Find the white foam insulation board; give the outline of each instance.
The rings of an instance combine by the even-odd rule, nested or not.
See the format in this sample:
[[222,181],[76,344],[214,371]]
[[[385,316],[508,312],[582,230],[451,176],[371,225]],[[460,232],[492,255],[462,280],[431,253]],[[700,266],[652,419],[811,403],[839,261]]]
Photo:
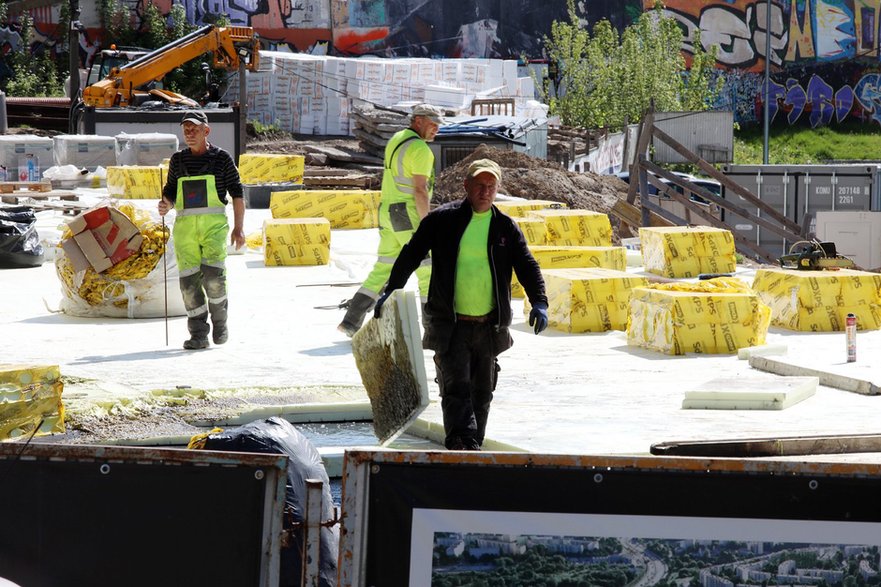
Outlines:
[[819,383],[819,378],[810,376],[770,378],[760,377],[718,378],[703,383],[691,390],[686,391],[682,407],[690,409],[769,410],[783,410],[813,395]]

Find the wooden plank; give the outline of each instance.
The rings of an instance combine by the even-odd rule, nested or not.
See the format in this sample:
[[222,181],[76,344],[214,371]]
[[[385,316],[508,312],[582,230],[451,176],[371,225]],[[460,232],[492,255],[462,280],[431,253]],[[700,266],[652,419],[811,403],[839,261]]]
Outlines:
[[745,458],[789,456],[823,454],[837,454],[881,452],[881,434],[863,434],[858,435],[803,436],[799,437],[772,437],[748,439],[701,441],[673,441],[658,443],[651,446],[650,451],[652,455],[706,457],[730,457]]
[[340,187],[358,187],[365,188],[370,185],[372,178],[364,176],[356,176],[352,177],[310,177],[304,178],[304,185],[311,187],[321,186]]
[[630,170],[630,176],[627,198],[627,202],[631,204],[635,202],[638,186],[634,180],[637,179],[640,157],[646,153],[651,137],[651,130],[653,126],[653,114],[650,110],[646,115],[640,125],[637,143],[635,160]]
[[762,217],[756,216],[746,209],[732,202],[714,194],[675,175],[653,163],[644,160],[643,165],[645,169],[693,192],[706,200],[716,204],[725,209],[731,211],[768,230],[792,242],[796,242],[803,239],[798,232],[792,232],[781,226]]
[[0,193],[12,193],[18,190],[25,190],[39,192],[47,192],[53,189],[49,180],[42,180],[44,181],[30,182],[10,181],[4,182],[0,182]]
[[760,209],[788,230],[797,235],[801,232],[801,227],[796,223],[788,219],[771,206],[758,198],[748,190],[732,181],[719,171],[711,164],[702,159],[690,151],[684,146],[658,128],[654,127],[652,133],[688,160],[696,165],[709,176],[713,177],[732,191]]
[[[641,225],[640,209],[633,204],[629,203],[622,199],[617,201],[609,212],[623,222],[634,228],[639,228]],[[650,214],[650,226],[674,226],[675,224],[655,214]]]

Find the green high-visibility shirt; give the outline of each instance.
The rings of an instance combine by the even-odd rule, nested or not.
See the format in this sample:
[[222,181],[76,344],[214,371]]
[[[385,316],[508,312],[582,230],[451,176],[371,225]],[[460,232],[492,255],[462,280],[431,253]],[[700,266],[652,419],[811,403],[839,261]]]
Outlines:
[[460,314],[478,316],[486,315],[495,308],[495,300],[487,247],[489,228],[492,216],[492,209],[481,213],[473,212],[472,217],[461,239],[456,266],[454,302],[455,311]]

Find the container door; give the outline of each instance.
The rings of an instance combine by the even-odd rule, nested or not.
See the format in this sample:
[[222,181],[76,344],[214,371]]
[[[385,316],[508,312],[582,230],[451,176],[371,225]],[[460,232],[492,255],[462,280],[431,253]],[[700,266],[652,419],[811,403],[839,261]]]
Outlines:
[[[723,165],[722,170],[728,179],[741,186],[754,194],[758,194],[760,190],[761,174],[754,166],[749,169],[739,169],[740,166]],[[720,212],[722,220],[728,224],[736,234],[745,238],[752,243],[759,244],[758,226],[754,222],[732,212],[724,209]],[[723,198],[754,213],[759,210],[743,198],[722,185],[722,194]]]

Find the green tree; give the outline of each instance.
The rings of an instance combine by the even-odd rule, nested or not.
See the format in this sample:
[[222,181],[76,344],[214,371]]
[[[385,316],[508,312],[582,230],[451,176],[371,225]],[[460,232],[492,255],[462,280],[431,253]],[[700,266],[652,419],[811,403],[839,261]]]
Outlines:
[[682,30],[675,19],[663,16],[663,4],[657,0],[652,11],[644,13],[620,35],[608,21],[602,20],[595,25],[591,36],[580,24],[573,0],[568,0],[569,23],[556,21],[552,24],[551,37],[545,39],[550,59],[558,64],[562,75],[556,96],[546,96],[552,114],[559,115],[564,124],[592,128],[604,127],[620,128],[628,121],[638,121],[653,105],[657,110],[680,111],[705,110],[711,106],[718,92],[719,77],[715,74],[716,48],[707,53],[703,48],[698,31],[695,38],[691,67],[687,68],[681,49],[683,38]]
[[33,96],[38,97],[59,96],[63,95],[63,88],[54,58],[49,48],[44,45],[40,46],[32,53],[32,38],[31,34],[33,22],[29,16],[25,15],[20,18],[22,42],[21,50],[12,53],[8,62],[13,72],[13,77],[6,82],[5,92],[11,96]]

